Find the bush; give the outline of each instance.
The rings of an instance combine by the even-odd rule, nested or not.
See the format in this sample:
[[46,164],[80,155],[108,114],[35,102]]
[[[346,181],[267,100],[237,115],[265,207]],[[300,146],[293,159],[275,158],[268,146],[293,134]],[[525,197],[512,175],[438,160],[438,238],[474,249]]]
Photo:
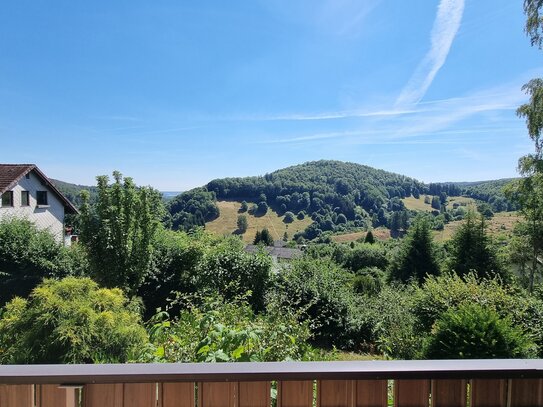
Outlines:
[[37,229],[35,225],[29,220],[15,219],[0,221],[0,304],[4,304],[16,296],[26,297],[44,278],[60,278],[69,275],[82,275],[88,271],[88,263],[85,254],[80,247],[66,248],[60,245],[49,232]]
[[294,220],[294,214],[292,212],[288,211],[284,214],[284,222],[287,223],[292,223]]
[[503,319],[509,319],[514,325],[518,327],[533,341],[537,344],[539,355],[543,355],[543,300],[522,290],[502,285],[500,280],[494,279],[479,279],[472,273],[462,277],[452,274],[427,279],[424,285],[416,291],[413,297],[413,311],[417,319],[417,330],[429,333],[432,327],[444,313],[467,304],[476,304],[494,311]]
[[416,317],[412,311],[413,286],[384,286],[378,294],[365,299],[364,308],[360,308],[360,316],[371,329],[371,345],[375,344],[378,351],[386,357],[401,359],[416,359],[420,357],[420,352],[425,334],[417,330],[416,323]]
[[314,343],[321,347],[329,348],[336,347],[344,349],[357,349],[363,340],[361,332],[362,327],[358,325],[357,309],[357,301],[351,287],[353,275],[342,269],[330,260],[304,258],[292,262],[277,274],[276,281],[276,293],[282,302],[296,308],[302,308],[310,321],[314,339]]
[[462,304],[458,309],[450,309],[439,318],[424,348],[423,357],[430,359],[479,359],[502,358],[526,358],[535,356],[535,346],[523,333],[521,329],[514,327],[509,319],[502,319],[494,310],[475,304]]
[[388,254],[385,248],[379,244],[364,243],[360,244],[356,244],[353,249],[343,254],[344,255],[339,258],[336,249],[336,257],[338,261],[354,272],[369,267],[374,267],[382,269],[386,269],[389,263]]
[[156,313],[157,308],[162,308],[167,304],[167,300],[175,297],[176,292],[186,293],[196,291],[195,280],[197,267],[200,263],[205,253],[217,244],[220,240],[201,230],[195,231],[189,235],[185,232],[165,230],[159,230],[153,241],[153,251],[150,270],[137,294],[143,299],[145,307],[145,315],[148,319]]
[[181,312],[176,320],[170,321],[165,313],[158,314],[151,322],[150,330],[152,340],[156,347],[156,361],[167,362],[216,362],[306,360],[311,359],[314,352],[307,342],[310,332],[307,322],[299,323],[297,313],[287,308],[279,308],[273,304],[269,305],[265,313],[255,314],[244,298],[237,298],[229,303],[219,296],[205,297],[200,305],[189,304],[189,307]]
[[358,272],[353,281],[353,287],[356,292],[362,294],[374,295],[379,293],[385,284],[385,273],[381,269],[374,267],[370,267],[362,269]]
[[236,238],[230,238],[224,240],[221,244],[206,253],[196,269],[196,291],[204,290],[219,293],[229,300],[244,294],[249,291],[251,293],[248,299],[255,310],[262,310],[264,306],[264,298],[268,285],[271,267],[271,257],[264,252],[253,254],[245,252],[242,243]]
[[264,201],[260,202],[259,203],[257,209],[257,213],[261,215],[265,215],[267,212],[269,208],[268,204]]
[[35,288],[28,299],[16,298],[6,305],[0,324],[0,362],[9,364],[50,363],[122,363],[135,359],[148,342],[145,330],[140,324],[141,320],[135,303],[129,303],[120,289],[100,289],[95,282],[87,278],[69,277],[59,281],[48,279]]

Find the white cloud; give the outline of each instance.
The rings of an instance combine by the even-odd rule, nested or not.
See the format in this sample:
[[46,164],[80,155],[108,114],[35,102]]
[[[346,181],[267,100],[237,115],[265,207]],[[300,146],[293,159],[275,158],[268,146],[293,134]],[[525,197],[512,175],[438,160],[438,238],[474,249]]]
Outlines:
[[463,14],[464,6],[464,0],[441,0],[434,23],[431,34],[431,48],[419,64],[414,73],[404,88],[396,101],[396,105],[403,106],[418,103],[424,96],[434,79],[436,75],[445,62],[454,39],[460,26]]
[[[335,115],[329,114],[316,115],[313,120],[317,117],[355,117],[360,118],[346,129],[321,133],[305,134],[288,137],[272,138],[262,143],[322,142],[332,139],[343,139],[352,144],[420,143],[419,137],[432,137],[423,143],[444,143],[443,136],[449,136],[448,142],[452,141],[451,137],[460,137],[464,135],[511,132],[523,125],[517,120],[514,112],[517,107],[526,100],[526,95],[520,90],[523,80],[517,80],[512,83],[478,91],[459,97],[425,102],[412,109],[400,110],[395,109],[363,112],[359,112],[356,116],[351,112],[339,112]],[[293,115],[288,119],[284,116],[285,120],[302,120]],[[469,123],[464,122],[472,118],[477,118]],[[304,119],[311,120],[309,115]],[[471,144],[477,140],[470,140]],[[460,122],[462,127],[457,127]]]

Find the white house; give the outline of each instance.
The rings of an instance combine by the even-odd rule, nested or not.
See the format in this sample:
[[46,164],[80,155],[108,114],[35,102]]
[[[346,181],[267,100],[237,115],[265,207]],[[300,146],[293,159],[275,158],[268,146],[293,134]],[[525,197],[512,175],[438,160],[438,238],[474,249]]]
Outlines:
[[42,173],[36,165],[30,164],[0,164],[0,219],[6,219],[15,217],[28,219],[41,229],[45,229],[52,233],[59,242],[65,242],[65,227],[64,222],[65,214],[77,214],[77,210],[71,202],[61,194],[51,181]]

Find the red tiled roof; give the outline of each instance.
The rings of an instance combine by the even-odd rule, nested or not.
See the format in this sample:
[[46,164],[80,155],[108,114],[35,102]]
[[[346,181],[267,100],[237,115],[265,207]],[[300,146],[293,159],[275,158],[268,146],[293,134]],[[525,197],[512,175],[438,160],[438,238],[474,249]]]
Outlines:
[[20,179],[37,166],[30,164],[0,164],[0,194],[4,192],[13,188],[17,183]]
[[39,169],[35,164],[0,164],[0,194],[13,188],[21,178],[32,171],[40,178],[44,184],[50,187],[53,191],[63,202],[67,212],[76,214],[79,211],[74,206]]

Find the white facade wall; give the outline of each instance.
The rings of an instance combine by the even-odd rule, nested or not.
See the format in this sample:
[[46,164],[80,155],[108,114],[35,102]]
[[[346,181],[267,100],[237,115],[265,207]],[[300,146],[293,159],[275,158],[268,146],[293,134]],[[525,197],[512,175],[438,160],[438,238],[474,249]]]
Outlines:
[[[40,178],[31,171],[28,180],[24,175],[13,189],[13,207],[2,207],[0,201],[0,219],[6,219],[14,217],[27,219],[35,224],[40,229],[49,230],[61,244],[64,240],[64,205],[55,192],[50,188],[42,183]],[[48,205],[38,207],[36,199],[36,191],[47,191]],[[21,206],[21,191],[29,191],[29,206]]]

